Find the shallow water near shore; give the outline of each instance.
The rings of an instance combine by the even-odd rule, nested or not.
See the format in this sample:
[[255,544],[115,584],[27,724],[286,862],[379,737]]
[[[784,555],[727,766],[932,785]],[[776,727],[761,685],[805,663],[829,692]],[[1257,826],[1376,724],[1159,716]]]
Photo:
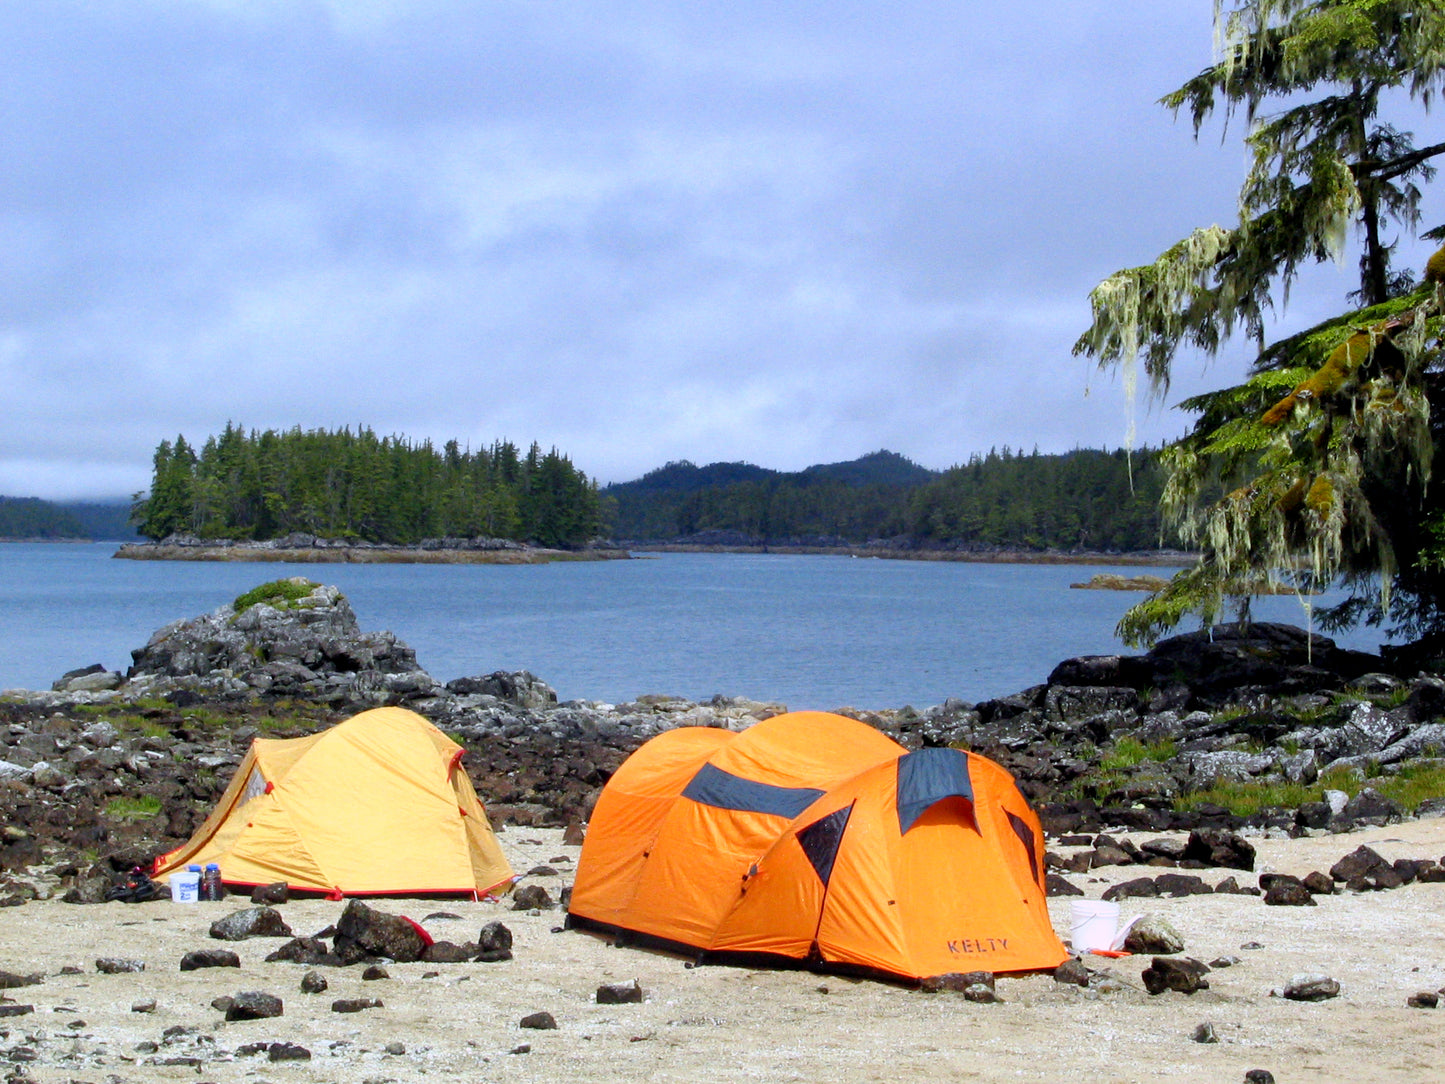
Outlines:
[[[972,701],[1007,694],[1042,681],[1062,658],[1123,650],[1112,629],[1138,593],[1069,589],[1099,572],[1136,573],[1137,569],[1103,565],[995,565],[763,554],[655,554],[635,560],[519,566],[226,564],[111,560],[116,544],[0,544],[0,688],[45,689],[65,671],[94,663],[122,671],[157,627],[213,610],[261,582],[295,574],[336,585],[349,597],[363,631],[390,630],[416,650],[419,663],[440,681],[499,670],[531,669],[563,697],[623,702],[648,692],[700,699],[720,693],[783,703],[794,709],[921,707],[956,697]],[[1259,599],[1254,618],[1304,624],[1305,611],[1294,597]],[[1374,651],[1382,638],[1375,629],[1335,638],[1342,645]]]

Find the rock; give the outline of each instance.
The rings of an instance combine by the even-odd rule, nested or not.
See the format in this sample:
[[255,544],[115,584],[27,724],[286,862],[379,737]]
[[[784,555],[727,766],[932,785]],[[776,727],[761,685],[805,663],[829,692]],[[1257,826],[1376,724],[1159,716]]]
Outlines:
[[1331,877],[1336,881],[1348,883],[1362,879],[1388,869],[1393,873],[1393,869],[1382,856],[1367,846],[1361,845],[1334,864],[1329,871]]
[[289,885],[284,881],[256,887],[252,892],[251,897],[252,903],[260,905],[277,905],[289,902]]
[[563,844],[569,846],[581,846],[585,837],[585,828],[580,821],[573,820],[568,822],[563,835]]
[[182,972],[216,967],[240,967],[240,957],[233,951],[222,949],[208,949],[189,952],[181,959],[179,968]]
[[325,943],[318,938],[312,937],[297,937],[289,941],[270,953],[265,957],[265,962],[294,962],[313,965],[338,962],[336,958],[330,953]]
[[1080,960],[1071,958],[1058,966],[1053,973],[1054,982],[1085,987],[1089,985],[1089,970]]
[[1001,1003],[1003,999],[998,995],[992,986],[982,983],[973,983],[964,988],[963,993],[965,1000],[974,1003],[988,1004]]
[[1433,861],[1402,858],[1394,861],[1391,865],[1394,872],[1400,877],[1402,885],[1410,884],[1417,880],[1422,869],[1429,865],[1433,865]]
[[1191,1037],[1196,1043],[1209,1044],[1216,1043],[1219,1041],[1213,1025],[1210,1021],[1205,1021],[1196,1026]]
[[157,1001],[153,998],[133,1002],[131,1006],[131,1012],[145,1014],[154,1013],[157,1007]]
[[1296,822],[1301,828],[1321,829],[1326,828],[1334,815],[1326,802],[1303,802],[1296,811]]
[[95,961],[96,972],[107,974],[113,974],[143,972],[145,968],[145,962],[137,960],[120,958],[100,958]]
[[555,905],[545,888],[539,885],[528,885],[515,890],[513,894],[513,910],[551,910]]
[[393,1041],[386,1044],[384,1050],[388,1055],[397,1056],[405,1055],[407,1050],[405,1044],[399,1041]]
[[1275,1084],[1275,1079],[1270,1071],[1256,1068],[1246,1072],[1244,1079],[1246,1084]]
[[385,957],[397,962],[408,962],[420,960],[428,940],[415,924],[403,918],[378,911],[356,899],[349,901],[336,927],[335,945],[337,954],[345,959],[348,954],[343,948],[349,944],[370,955]]
[[1148,840],[1139,845],[1139,849],[1147,855],[1162,857],[1178,862],[1184,858],[1187,847],[1187,841],[1172,837],[1162,837]]
[[0,1018],[16,1017],[24,1015],[28,1015],[34,1013],[34,1006],[31,1004],[18,1004],[6,1003],[0,1005]]
[[558,1025],[550,1012],[540,1011],[528,1015],[519,1021],[519,1026],[526,1029],[545,1030],[555,1030]]
[[308,1061],[312,1058],[311,1052],[306,1048],[290,1042],[275,1042],[267,1045],[267,1056],[269,1062]]
[[1081,896],[1085,894],[1082,890],[1058,874],[1050,872],[1046,876],[1046,888],[1048,896]]
[[595,995],[596,1003],[603,1004],[641,1003],[645,997],[639,981],[635,980],[631,983],[605,984],[598,987]]
[[[389,632],[361,634],[350,605],[336,587],[318,585],[297,577],[292,581],[311,588],[310,594],[292,603],[277,606],[260,602],[237,614],[230,604],[195,619],[176,622],[156,632],[144,647],[134,652],[128,679],[131,686],[171,689],[193,687],[234,696],[317,696],[353,688],[365,677],[389,696],[388,678],[415,678],[415,694],[440,688],[416,663],[414,652]],[[215,690],[217,672],[229,672],[229,677]]]
[[448,682],[446,686],[448,691],[461,695],[487,695],[530,710],[543,710],[557,703],[558,699],[556,692],[548,685],[527,671],[508,672],[498,671],[482,677],[464,677]]
[[352,999],[339,999],[332,1002],[331,1011],[335,1013],[355,1013],[367,1009],[384,1007],[382,1000],[375,998],[356,998]]
[[498,962],[512,959],[513,935],[509,928],[499,921],[494,920],[484,924],[480,931],[476,959],[480,962]]
[[1223,955],[1209,962],[1209,966],[1213,969],[1220,969],[1235,966],[1241,962],[1240,957],[1232,955]]
[[230,1021],[240,1021],[273,1018],[283,1015],[283,1002],[279,997],[260,991],[241,992],[230,999],[230,1004],[225,1010],[225,1020]]
[[363,970],[361,977],[362,981],[374,981],[389,980],[391,976],[385,967],[377,965],[370,965]]
[[1204,862],[1207,866],[1229,868],[1252,872],[1254,868],[1255,848],[1235,832],[1217,828],[1203,828],[1191,831],[1185,848],[1184,859]]
[[1365,787],[1349,800],[1340,815],[1341,819],[1351,821],[1357,824],[1369,824],[1379,826],[1399,822],[1403,816],[1403,809],[1400,804],[1380,794],[1372,788]]
[[1180,898],[1192,895],[1212,894],[1215,890],[1196,875],[1167,873],[1159,875],[1154,881],[1159,895],[1174,898]]
[[1100,868],[1133,864],[1133,858],[1126,852],[1115,846],[1105,845],[1094,848],[1090,856],[1090,868]]
[[1407,1007],[1435,1009],[1439,1003],[1439,996],[1436,992],[1424,991],[1410,996],[1407,1000]]
[[424,949],[422,958],[425,962],[442,964],[461,963],[475,959],[477,955],[476,945],[458,945],[449,941],[435,941]]
[[280,913],[269,907],[252,907],[226,916],[214,922],[210,928],[210,937],[227,941],[239,941],[255,937],[293,937],[293,932],[283,919]]
[[[971,986],[984,985],[990,989],[994,988],[995,978],[992,972],[984,971],[973,971],[966,973],[951,972],[925,978],[920,982],[920,989],[924,992],[938,992],[943,991],[966,992]],[[598,991],[598,1003],[610,1003],[603,1001],[602,992],[608,987],[600,987]],[[636,996],[627,999],[641,1002],[641,992],[638,988]],[[634,987],[624,985],[620,988],[630,994]]]
[[1339,983],[1325,974],[1296,974],[1281,992],[1281,996],[1289,1000],[1315,1002],[1337,997],[1340,991]]
[[1125,898],[1144,898],[1157,897],[1159,893],[1158,887],[1154,879],[1145,877],[1133,879],[1110,886],[1102,895],[1103,901],[1113,901]]
[[1314,870],[1303,879],[1304,886],[1314,895],[1331,895],[1335,893],[1335,882],[1329,875]]
[[1274,906],[1315,906],[1313,895],[1300,879],[1291,875],[1277,874],[1265,874],[1260,876],[1260,884],[1264,894],[1264,904]]
[[44,980],[43,974],[38,972],[22,974],[5,971],[0,971],[0,990],[20,988],[41,984]]
[[315,994],[325,992],[329,986],[327,979],[318,972],[313,970],[307,972],[303,977],[300,984],[301,991],[308,994]]
[[1187,958],[1156,957],[1141,975],[1146,989],[1150,995],[1157,995],[1169,990],[1190,994],[1210,986],[1205,976],[1208,972],[1208,967],[1199,961]]
[[1163,917],[1155,914],[1146,914],[1132,925],[1125,939],[1124,948],[1131,953],[1169,955],[1182,952],[1185,946],[1182,935]]

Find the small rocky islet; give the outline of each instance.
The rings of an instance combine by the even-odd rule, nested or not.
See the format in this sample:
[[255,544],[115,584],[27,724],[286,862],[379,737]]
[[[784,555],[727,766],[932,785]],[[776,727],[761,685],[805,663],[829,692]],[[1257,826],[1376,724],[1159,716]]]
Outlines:
[[[1445,855],[1387,859],[1343,833],[1445,812],[1440,797],[1399,800],[1388,795],[1390,781],[1428,775],[1445,765],[1445,681],[1431,674],[1391,674],[1380,657],[1340,649],[1288,626],[1256,624],[1174,636],[1146,654],[1067,659],[1040,685],[994,700],[882,711],[842,709],[912,748],[956,744],[990,755],[1013,773],[1045,822],[1050,895],[1081,894],[1081,882],[1105,880],[1103,899],[1140,902],[1204,894],[1256,895],[1268,907],[1310,907],[1321,897],[1445,881]],[[92,666],[65,674],[50,691],[8,690],[0,700],[0,905],[21,906],[36,899],[98,904],[119,877],[187,838],[207,815],[254,737],[303,734],[374,706],[398,704],[420,712],[464,745],[474,785],[499,829],[566,829],[562,839],[575,848],[600,787],[631,750],[661,731],[688,724],[743,729],[786,708],[732,696],[697,702],[659,694],[624,704],[564,701],[532,674],[501,672],[439,683],[422,669],[410,648],[387,632],[362,632],[348,602],[335,588],[296,579],[284,593],[168,625],[137,650],[126,674]],[[288,1001],[327,990],[326,970],[364,964],[367,986],[387,978],[386,965],[399,961],[482,966],[512,959],[512,933],[501,921],[488,921],[475,936],[423,944],[385,907],[350,901],[317,934],[295,933],[271,907],[287,901],[284,885],[259,888],[251,908],[217,916],[210,935],[224,942],[282,937],[265,959],[307,968],[298,988],[286,972],[271,990],[219,990],[211,1009],[229,1022],[278,1018]],[[1149,962],[1138,977],[1145,997],[1192,997],[1239,957],[1195,959],[1170,923],[1147,915],[1129,931],[1126,948]],[[1340,834],[1337,862],[1302,877],[1256,870],[1253,839]],[[199,1067],[220,1056],[203,1026],[187,1025],[128,1055],[132,1065]],[[509,905],[535,917],[564,905],[571,857],[558,854],[527,873]],[[1133,988],[1115,969],[1087,957],[1066,962],[1054,980],[1092,998]],[[1221,787],[1309,797],[1244,815],[1192,797]],[[1279,975],[1269,995],[1306,1003],[1338,997],[1341,984],[1326,973]],[[987,973],[967,973],[924,983],[928,995],[956,991],[972,1002],[1004,1001]],[[11,970],[0,959],[0,1013],[22,1025],[35,1006],[9,995],[46,978]],[[190,944],[171,967],[223,975],[240,963],[232,950]],[[312,1052],[296,1042],[266,1040],[224,1052],[226,1058],[305,1062]],[[57,1051],[34,1031],[0,1052],[21,1080],[29,1050],[43,1063]],[[385,999],[349,988],[329,1008],[336,1014],[385,1013]],[[118,956],[93,961],[98,974],[143,974],[147,961]],[[643,998],[641,985],[598,982],[596,1003]],[[553,1014],[540,1006],[514,1026],[555,1030]],[[1421,986],[1401,1007],[1433,1009],[1439,992]],[[1219,1041],[1207,1020],[1190,1036],[1199,1044]],[[154,1012],[140,980],[132,1013]]]

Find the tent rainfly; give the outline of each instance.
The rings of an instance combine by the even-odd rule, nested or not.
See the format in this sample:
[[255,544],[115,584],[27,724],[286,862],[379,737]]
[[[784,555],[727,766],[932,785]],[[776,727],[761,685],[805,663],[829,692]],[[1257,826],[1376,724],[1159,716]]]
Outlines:
[[193,864],[218,863],[225,885],[240,888],[285,881],[292,889],[322,892],[334,897],[391,894],[468,894],[476,898],[508,888],[514,878],[461,761],[463,749],[421,716],[404,709],[389,707],[366,711],[317,734],[293,739],[256,739],[212,813],[187,843],[155,860],[155,877]]
[[702,960],[768,962],[913,980],[958,971],[1015,972],[1054,968],[1068,957],[1047,915],[1041,825],[1006,770],[982,756],[946,747],[909,751],[866,724],[827,713],[800,712],[775,717],[740,733],[710,728],[684,728],[662,733],[638,749],[613,776],[599,797],[585,837],[569,908],[569,926],[598,929],[684,951]]

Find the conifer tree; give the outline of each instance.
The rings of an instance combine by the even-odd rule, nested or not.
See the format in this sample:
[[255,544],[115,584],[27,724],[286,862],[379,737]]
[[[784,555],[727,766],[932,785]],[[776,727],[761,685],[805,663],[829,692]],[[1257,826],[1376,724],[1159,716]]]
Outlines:
[[[1417,635],[1441,625],[1445,587],[1439,575],[1445,517],[1428,487],[1438,443],[1430,425],[1445,404],[1440,378],[1438,281],[1445,276],[1445,258],[1433,258],[1424,284],[1391,260],[1399,235],[1419,228],[1421,192],[1445,143],[1421,147],[1384,112],[1406,100],[1428,107],[1445,81],[1445,0],[1219,0],[1215,15],[1219,60],[1161,101],[1176,112],[1188,111],[1197,132],[1212,114],[1244,119],[1252,162],[1240,189],[1238,223],[1197,229],[1152,263],[1112,274],[1090,294],[1094,320],[1074,350],[1125,370],[1127,388],[1140,361],[1156,393],[1167,388],[1172,363],[1181,346],[1215,354],[1235,332],[1250,338],[1257,357],[1245,383],[1182,404],[1200,415],[1192,433],[1165,451],[1164,518],[1201,549],[1202,562],[1125,616],[1119,631],[1130,642],[1148,642],[1190,613],[1215,621],[1231,598],[1246,616],[1250,595],[1287,580],[1307,586],[1341,579],[1352,593],[1326,623],[1393,620],[1396,629]],[[1359,249],[1359,287],[1341,300],[1363,306],[1272,346],[1263,345],[1267,314],[1284,303],[1302,266],[1342,257],[1352,239]]]

